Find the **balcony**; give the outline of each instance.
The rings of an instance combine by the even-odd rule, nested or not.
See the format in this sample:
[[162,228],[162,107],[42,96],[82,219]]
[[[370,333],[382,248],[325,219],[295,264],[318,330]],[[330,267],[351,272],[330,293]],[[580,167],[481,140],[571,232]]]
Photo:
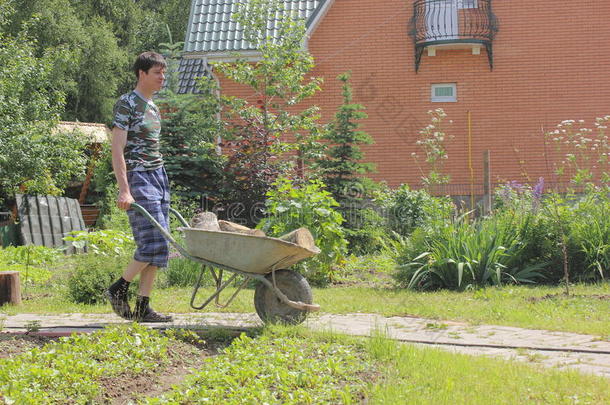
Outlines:
[[410,34],[414,39],[415,49],[415,66],[417,73],[424,49],[428,48],[430,56],[434,55],[436,48],[458,49],[471,48],[475,54],[483,45],[486,49],[490,66],[493,70],[493,52],[492,45],[495,34],[498,30],[496,18],[492,11],[491,0],[415,0],[414,5],[414,13],[411,21]]

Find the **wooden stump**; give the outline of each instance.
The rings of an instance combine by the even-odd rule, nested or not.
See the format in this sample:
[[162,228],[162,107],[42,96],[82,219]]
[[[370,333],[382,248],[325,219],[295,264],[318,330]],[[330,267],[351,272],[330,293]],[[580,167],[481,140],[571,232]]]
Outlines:
[[7,271],[5,272],[0,272],[0,306],[9,303],[15,305],[21,305],[21,294],[19,272],[13,271]]
[[279,239],[296,244],[304,248],[309,249],[314,249],[316,248],[314,239],[310,231],[306,228],[299,228],[289,233],[281,236],[280,235]]

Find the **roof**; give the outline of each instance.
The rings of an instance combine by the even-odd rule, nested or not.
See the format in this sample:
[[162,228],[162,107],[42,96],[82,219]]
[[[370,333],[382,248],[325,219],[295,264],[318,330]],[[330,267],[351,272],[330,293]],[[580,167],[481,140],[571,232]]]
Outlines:
[[[192,0],[191,12],[185,40],[184,51],[188,53],[195,52],[199,53],[249,51],[256,50],[243,36],[243,28],[230,17],[237,11],[238,4],[244,0]],[[315,27],[316,23],[332,0],[284,0],[286,14],[298,9],[298,16],[306,20],[308,32]],[[280,18],[276,18],[268,23],[270,37],[277,38],[278,22]]]
[[103,124],[93,123],[74,122],[60,121],[55,132],[70,133],[77,131],[83,133],[92,143],[103,143],[108,142],[111,138],[111,133],[107,126]]
[[211,77],[211,72],[205,60],[200,58],[196,59],[189,59],[181,58],[178,70],[178,85],[177,94],[183,94],[191,92],[196,94],[201,92],[196,85],[196,80],[199,78],[204,76]]

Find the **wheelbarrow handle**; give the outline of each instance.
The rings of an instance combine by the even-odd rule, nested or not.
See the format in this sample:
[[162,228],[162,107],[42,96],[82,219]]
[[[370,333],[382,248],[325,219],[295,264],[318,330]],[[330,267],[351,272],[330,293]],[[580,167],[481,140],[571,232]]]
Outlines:
[[[191,257],[188,253],[185,248],[180,245],[171,235],[169,231],[166,229],[157,221],[152,217],[148,211],[138,204],[134,202],[130,206],[130,208],[144,216],[148,221],[152,223],[154,227],[162,233],[162,234],[170,243],[173,246],[185,257]],[[186,227],[189,227],[188,223],[185,220],[175,209],[169,208],[170,212]]]

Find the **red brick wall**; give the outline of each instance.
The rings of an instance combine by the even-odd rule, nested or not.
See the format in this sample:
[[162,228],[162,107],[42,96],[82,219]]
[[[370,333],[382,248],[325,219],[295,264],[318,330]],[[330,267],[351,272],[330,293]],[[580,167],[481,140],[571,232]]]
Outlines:
[[[525,180],[524,173],[534,182],[540,175],[553,182],[545,161],[542,128],[549,129],[564,119],[584,119],[591,128],[594,118],[610,114],[610,1],[568,1],[494,0],[493,7],[500,29],[493,44],[495,68],[491,72],[484,47],[479,55],[472,55],[470,50],[438,50],[435,57],[422,56],[419,73],[415,73],[413,40],[408,35],[410,19],[413,13],[412,2],[403,0],[336,0],[309,42],[309,49],[317,61],[313,74],[325,78],[323,90],[311,101],[322,108],[324,121],[331,119],[341,101],[340,85],[335,76],[351,69],[355,101],[366,105],[369,118],[363,122],[365,130],[372,135],[376,144],[364,147],[367,160],[377,163],[377,172],[371,176],[395,186],[402,183],[419,184],[421,173],[410,154],[419,151],[415,144],[420,129],[430,123],[426,111],[442,107],[453,122],[446,130],[455,137],[448,145],[449,158],[445,167],[454,184],[468,184],[470,180],[468,162],[467,111],[472,113],[472,156],[476,183],[482,182],[483,150],[491,150],[493,181]],[[458,103],[431,103],[430,98],[431,83],[457,83]],[[224,92],[245,96],[244,91],[223,80]]]

